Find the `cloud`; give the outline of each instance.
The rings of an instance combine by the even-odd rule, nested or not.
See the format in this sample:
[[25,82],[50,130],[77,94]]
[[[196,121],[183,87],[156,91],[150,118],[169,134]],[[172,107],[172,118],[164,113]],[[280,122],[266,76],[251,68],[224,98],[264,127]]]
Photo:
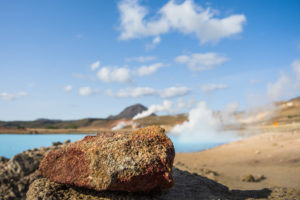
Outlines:
[[189,55],[181,55],[175,58],[175,62],[182,64],[186,64],[189,68],[190,69],[194,71],[204,71],[209,70],[224,63],[224,62],[228,61],[228,58],[218,54],[211,52],[207,53],[197,53]]
[[296,59],[298,60],[293,61],[292,66],[293,70],[296,74],[297,77],[300,81],[300,59]]
[[269,83],[267,86],[267,96],[272,100],[278,100],[278,99],[283,97],[287,97],[288,93],[289,92],[291,88],[290,87],[290,80],[288,76],[282,74],[278,80],[274,83]]
[[90,69],[93,71],[94,71],[99,68],[100,64],[100,61],[97,61],[95,62],[90,65]]
[[140,66],[142,67],[138,68],[137,72],[139,76],[143,76],[150,75],[154,73],[160,68],[164,66],[164,64],[162,63],[155,63],[155,64]]
[[228,86],[223,84],[206,84],[208,85],[204,85],[199,88],[204,92],[210,92],[214,91],[228,88]]
[[161,38],[158,36],[157,36],[154,38],[153,39],[151,44],[147,44],[146,46],[146,50],[151,50],[155,48],[161,41]]
[[183,111],[182,110],[191,108],[195,105],[196,101],[195,99],[191,99],[187,100],[186,101],[181,98],[180,97],[177,101],[177,107],[176,111],[179,112]]
[[63,89],[67,92],[68,92],[72,90],[72,85],[68,85]]
[[100,93],[99,92],[99,90],[95,89],[91,89],[91,88],[87,86],[88,87],[80,87],[79,90],[79,95],[82,96],[88,96],[92,95]]
[[109,90],[105,93],[109,96],[124,98],[132,97],[134,98],[148,96],[158,96],[162,98],[171,98],[176,97],[183,96],[189,93],[190,91],[191,90],[187,87],[172,87],[160,90],[148,87],[137,87],[135,88],[130,88],[120,89],[118,92],[114,93],[113,91]]
[[180,4],[173,0],[170,1],[158,10],[158,12],[153,16],[149,18],[147,8],[139,4],[139,0],[123,0],[118,5],[120,13],[120,29],[121,33],[119,39],[124,40],[147,37],[151,36],[156,37],[162,34],[165,34],[173,30],[177,31],[184,34],[191,34],[196,36],[202,43],[211,42],[215,43],[221,39],[226,38],[239,33],[243,31],[243,26],[246,21],[246,17],[241,14],[232,15],[222,18],[215,18],[216,12],[209,8],[205,9],[199,5],[195,4],[193,0],[187,0]]
[[107,91],[107,95],[117,97],[124,97],[124,98],[128,97],[132,97],[134,98],[147,96],[156,95],[156,90],[152,88],[146,87],[138,87],[134,88],[127,88],[119,90],[116,94],[109,90]]
[[94,76],[86,75],[78,73],[73,73],[72,76],[73,77],[78,79],[85,80],[95,81],[96,79]]
[[23,92],[22,92],[11,94],[5,92],[1,92],[3,93],[0,93],[0,100],[16,100],[29,95],[27,94],[29,93]]
[[127,83],[132,81],[131,72],[128,68],[122,67],[103,67],[98,71],[97,75],[100,80],[104,82],[110,83],[112,82]]
[[300,60],[298,59],[297,59],[292,62],[291,66],[293,71],[293,74],[295,74],[295,76],[289,76],[285,73],[282,73],[277,81],[270,83],[267,84],[267,96],[271,101],[275,101],[292,97],[298,95],[300,86]]
[[133,121],[134,120],[146,117],[152,115],[153,113],[160,112],[172,112],[172,102],[167,100],[164,100],[162,105],[155,105],[157,104],[152,105],[147,109],[149,110],[144,111],[141,113],[140,113],[133,117]]
[[153,56],[138,56],[140,57],[136,57],[126,58],[125,61],[128,62],[139,62],[141,63],[155,60],[157,58]]
[[189,93],[190,91],[191,90],[187,87],[183,87],[185,86],[181,87],[170,87],[160,91],[160,93],[159,91],[160,97],[165,98],[172,98],[174,97],[183,96]]

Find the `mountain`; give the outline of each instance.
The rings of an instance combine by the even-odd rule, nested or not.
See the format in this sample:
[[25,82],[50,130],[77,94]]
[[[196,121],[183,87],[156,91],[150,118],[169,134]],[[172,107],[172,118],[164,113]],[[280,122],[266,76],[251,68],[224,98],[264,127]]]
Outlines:
[[144,106],[141,104],[137,104],[127,107],[121,112],[117,115],[113,116],[110,116],[106,119],[111,119],[115,120],[122,119],[131,119],[136,115],[139,113],[140,113],[147,110],[148,108]]

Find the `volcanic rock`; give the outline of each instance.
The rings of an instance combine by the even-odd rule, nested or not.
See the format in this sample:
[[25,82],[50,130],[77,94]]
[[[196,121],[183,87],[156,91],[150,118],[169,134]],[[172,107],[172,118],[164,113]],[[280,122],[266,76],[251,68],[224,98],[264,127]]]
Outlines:
[[110,191],[101,191],[101,192],[93,190],[71,186],[67,186],[62,184],[54,183],[45,178],[38,179],[31,184],[29,189],[27,193],[27,200],[36,200],[40,199],[47,200],[57,200],[78,199],[101,200],[141,200],[139,199],[148,200],[181,200],[185,199],[194,200],[202,199],[209,200],[230,200],[235,199],[233,194],[229,191],[227,187],[220,184],[216,182],[210,180],[204,177],[174,168],[172,171],[172,176],[174,177],[175,185],[170,189],[161,193],[143,194],[145,193],[133,193]]
[[49,147],[42,147],[38,149],[28,150],[16,155],[9,159],[0,156],[0,200],[4,200],[15,199],[21,200],[26,199],[26,193],[31,183],[38,178],[41,178],[39,174],[36,170],[37,170],[40,162],[43,158],[46,152],[53,149],[61,147],[59,146],[53,146]]
[[147,110],[148,108],[141,104],[135,104],[133,105],[132,105],[128,107],[127,107],[121,112],[117,115],[111,116],[110,115],[107,119],[119,120],[120,119],[131,119],[138,114],[142,112]]
[[157,126],[151,126],[149,127],[137,130],[131,133],[108,133],[95,136],[86,136],[83,140],[72,143],[63,148],[51,151],[47,154],[41,163],[39,169],[42,175],[52,181],[58,183],[91,189],[99,191],[107,190],[114,191],[140,192],[161,191],[173,187],[173,179],[171,174],[175,151],[172,142],[165,134],[163,129]]

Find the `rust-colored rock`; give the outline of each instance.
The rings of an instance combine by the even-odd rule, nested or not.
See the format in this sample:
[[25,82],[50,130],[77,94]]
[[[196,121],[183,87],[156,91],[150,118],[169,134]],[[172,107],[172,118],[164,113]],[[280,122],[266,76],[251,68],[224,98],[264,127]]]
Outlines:
[[63,148],[49,152],[45,157],[41,163],[39,169],[42,175],[54,182],[59,183],[92,189],[100,191],[104,190],[136,192],[149,192],[155,190],[164,190],[173,187],[173,180],[171,172],[175,153],[173,145],[171,141],[165,134],[163,129],[156,126],[149,127],[137,130],[131,133],[122,133],[102,134],[95,136],[86,136],[83,140],[75,142]]

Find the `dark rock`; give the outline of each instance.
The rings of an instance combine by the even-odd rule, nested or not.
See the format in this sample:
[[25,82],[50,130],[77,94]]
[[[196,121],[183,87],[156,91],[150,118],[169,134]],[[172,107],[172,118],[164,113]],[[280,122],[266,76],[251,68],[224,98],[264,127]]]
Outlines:
[[38,149],[28,150],[16,155],[10,159],[1,159],[5,162],[0,162],[0,200],[16,199],[21,200],[26,198],[26,193],[31,183],[38,178],[41,178],[37,170],[40,162],[43,158],[46,152],[52,149],[58,148],[60,146],[53,146],[49,147],[45,147]]
[[9,159],[5,157],[0,156],[0,162],[4,163],[8,161]]
[[52,142],[53,147],[54,146],[58,146],[62,144],[62,143],[58,141],[59,142]]
[[112,116],[110,116],[106,119],[112,119],[116,120],[121,119],[131,119],[139,113],[140,113],[147,110],[148,108],[140,104],[136,104],[131,106],[130,106],[126,108],[120,113],[118,115]]
[[247,182],[259,182],[267,178],[263,175],[257,175],[247,174],[240,177],[241,182],[242,181]]
[[71,143],[71,140],[65,140],[67,141],[63,142],[64,145]]
[[137,200],[141,199],[146,200],[154,199],[158,200],[160,199],[165,200],[172,199],[187,199],[191,200],[195,199],[204,199],[209,200],[218,199],[223,200],[228,199],[232,199],[232,194],[228,190],[228,188],[222,185],[203,177],[196,175],[191,174],[188,172],[182,171],[175,168],[172,173],[175,181],[175,186],[169,190],[159,193],[144,194],[120,192],[104,191],[98,192],[98,191],[75,187],[73,186],[68,186],[56,183],[51,182],[45,178],[39,179],[32,183],[27,193],[27,200],[36,200],[40,199],[47,200],[55,200],[80,199],[107,200],[111,199],[118,200],[116,199],[129,200]]
[[[282,191],[275,188],[275,193],[268,189],[256,190],[249,190],[243,191],[239,190],[229,191],[227,187],[204,177],[174,168],[172,171],[172,175],[175,183],[174,187],[161,193],[153,193],[149,194],[133,193],[110,191],[98,191],[55,183],[45,178],[38,179],[31,184],[27,194],[27,200],[61,200],[74,199],[97,200],[141,200],[139,199],[148,200],[185,200],[183,199],[192,200],[226,200],[267,199],[298,199],[299,195],[299,190],[295,190],[291,189]],[[268,198],[270,197],[276,197],[274,198]]]
[[104,190],[136,192],[149,192],[154,190],[161,191],[173,187],[173,179],[171,173],[175,153],[173,145],[171,141],[165,134],[162,128],[156,126],[152,126],[129,133],[116,133],[104,134],[96,136],[86,136],[83,140],[72,143],[66,147],[51,151],[47,154],[41,163],[39,169],[42,175],[54,182],[59,183],[92,189],[100,191]]
[[7,169],[15,174],[17,174],[21,176],[25,176],[31,173],[37,169],[39,165],[39,159],[34,158],[34,156],[31,156],[27,154],[18,154],[16,155],[8,161],[7,165]]

